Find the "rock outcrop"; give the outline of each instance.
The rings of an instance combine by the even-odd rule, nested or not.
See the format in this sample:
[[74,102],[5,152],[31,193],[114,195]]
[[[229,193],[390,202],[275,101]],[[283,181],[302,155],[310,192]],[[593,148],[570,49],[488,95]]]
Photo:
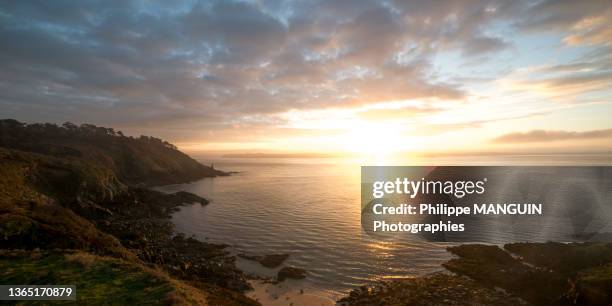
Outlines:
[[351,291],[347,297],[342,298],[339,303],[349,305],[536,305],[612,305],[612,244],[608,243],[515,243],[505,245],[503,249],[494,245],[460,245],[447,248],[455,257],[442,265],[455,274],[443,273],[410,279],[381,282],[372,287],[364,287]]
[[306,276],[306,272],[304,269],[288,266],[290,267],[284,267],[279,270],[277,274],[277,281],[281,282],[287,279],[304,279]]
[[[16,253],[25,256],[39,252],[52,252],[52,258],[59,258],[56,266],[67,265],[60,256],[79,250],[97,262],[100,256],[107,256],[138,266],[152,266],[172,276],[173,289],[193,287],[200,291],[196,296],[205,298],[208,304],[221,305],[257,305],[255,301],[249,299],[242,294],[249,286],[243,274],[235,267],[235,258],[220,245],[208,244],[175,232],[169,216],[181,205],[193,203],[208,205],[208,200],[184,191],[168,195],[145,187],[151,185],[186,182],[208,176],[224,175],[223,172],[201,165],[169,144],[153,138],[131,138],[107,129],[90,126],[25,125],[15,121],[3,120],[0,124],[0,241],[1,251],[24,250]],[[187,304],[184,299],[169,299],[162,301],[169,304]],[[12,255],[1,261],[26,260]]]

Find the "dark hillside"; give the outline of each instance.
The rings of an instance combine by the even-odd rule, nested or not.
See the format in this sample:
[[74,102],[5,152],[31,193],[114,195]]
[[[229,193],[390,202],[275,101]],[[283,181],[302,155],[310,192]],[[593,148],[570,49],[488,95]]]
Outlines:
[[111,169],[119,180],[128,185],[142,185],[151,186],[168,184],[183,183],[206,177],[226,175],[225,173],[199,163],[180,151],[173,145],[156,137],[141,136],[137,138],[124,136],[122,132],[113,129],[86,124],[78,126],[71,123],[66,123],[61,126],[47,123],[26,124],[12,119],[0,120],[0,146],[3,147],[58,157],[67,157],[73,159],[80,159],[97,164],[105,168]]
[[78,213],[89,215],[104,215],[111,212],[101,204],[128,190],[115,180],[113,175],[101,169],[95,169],[85,164],[66,161],[53,157],[38,154],[7,150],[0,148],[0,245],[4,248],[30,249],[39,248],[53,249],[58,248],[80,249],[125,258],[136,257],[125,249],[115,237],[101,231],[91,222],[79,216]]
[[[235,267],[235,258],[229,254],[224,245],[212,245],[177,233],[170,219],[172,213],[182,205],[194,203],[208,204],[208,200],[186,192],[166,194],[148,189],[145,186],[185,182],[205,177],[226,174],[200,164],[164,141],[150,137],[132,138],[110,129],[86,125],[77,127],[68,123],[61,127],[50,124],[24,124],[14,120],[0,120],[0,266],[15,266],[20,268],[1,276],[2,281],[14,280],[24,284],[66,281],[79,284],[79,290],[88,301],[114,301],[123,297],[165,305],[258,305],[242,294],[249,286],[243,274]],[[131,287],[116,294],[112,291],[101,293],[97,290],[121,284]],[[73,263],[74,257],[88,261],[86,269]],[[162,275],[162,281],[149,282],[151,275]],[[154,294],[143,296],[146,292],[159,292]]]

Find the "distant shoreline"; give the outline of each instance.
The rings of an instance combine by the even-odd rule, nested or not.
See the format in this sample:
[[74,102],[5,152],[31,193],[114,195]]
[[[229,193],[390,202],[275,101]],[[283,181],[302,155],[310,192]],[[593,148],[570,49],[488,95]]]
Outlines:
[[339,157],[339,155],[319,153],[234,153],[230,154],[226,154],[222,155],[222,158],[335,158]]

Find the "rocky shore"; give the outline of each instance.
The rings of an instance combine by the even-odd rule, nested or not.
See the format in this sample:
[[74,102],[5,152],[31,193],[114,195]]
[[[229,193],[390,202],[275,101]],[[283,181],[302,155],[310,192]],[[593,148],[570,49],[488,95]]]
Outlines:
[[500,291],[482,286],[473,280],[464,276],[458,276],[445,273],[439,273],[428,276],[395,281],[383,282],[372,287],[361,287],[351,291],[349,295],[339,301],[340,305],[463,305],[523,305],[527,304],[520,299]]
[[421,277],[394,281],[382,282],[372,287],[362,287],[352,291],[338,302],[344,305],[612,305],[612,244],[608,243],[520,243],[506,244],[502,248],[492,245],[464,245],[449,247],[448,251],[457,256],[442,265],[450,272]]
[[[187,192],[167,194],[152,190],[148,186],[169,183],[180,183],[202,178],[228,174],[197,163],[168,143],[152,137],[131,138],[113,130],[89,125],[75,126],[67,124],[61,127],[46,124],[28,125],[9,120],[0,120],[0,251],[12,255],[3,257],[3,263],[10,267],[10,261],[25,261],[38,252],[60,271],[63,265],[70,266],[63,257],[78,252],[79,257],[88,258],[98,266],[105,267],[110,257],[130,267],[125,271],[140,270],[143,275],[160,272],[168,282],[164,290],[174,292],[189,288],[200,291],[197,299],[168,299],[160,295],[157,302],[163,304],[202,304],[202,297],[210,305],[258,305],[243,294],[250,286],[243,273],[235,267],[235,257],[230,255],[223,245],[205,243],[176,232],[169,216],[181,205],[197,203],[207,205],[207,200]],[[26,271],[19,275],[22,283],[36,283],[39,278],[38,274]],[[152,286],[143,279],[132,287]],[[84,274],[73,276],[73,280],[90,277]],[[117,273],[118,279],[130,276]],[[102,273],[103,269],[93,270]]]
[[212,244],[203,242],[174,231],[174,227],[170,220],[171,215],[180,205],[198,203],[202,205],[208,205],[208,200],[186,192],[179,192],[172,194],[166,194],[156,191],[140,188],[134,188],[116,202],[108,206],[112,214],[96,220],[100,229],[118,238],[124,246],[137,255],[140,260],[161,267],[175,277],[189,281],[210,283],[242,293],[250,288],[243,274],[234,266],[235,258],[225,251],[226,245]]

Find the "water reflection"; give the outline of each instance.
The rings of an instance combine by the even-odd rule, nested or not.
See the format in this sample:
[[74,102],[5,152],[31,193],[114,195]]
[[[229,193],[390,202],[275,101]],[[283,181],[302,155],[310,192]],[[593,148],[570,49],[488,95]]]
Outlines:
[[[376,239],[364,233],[360,221],[360,164],[326,159],[301,161],[291,160],[228,160],[214,161],[216,168],[240,172],[232,176],[201,180],[190,184],[167,186],[162,189],[169,192],[184,190],[198,194],[212,201],[208,206],[193,205],[184,207],[173,216],[177,229],[202,239],[209,238],[209,242],[229,244],[237,252],[256,254],[287,253],[291,255],[285,264],[307,269],[308,277],[299,286],[321,290],[338,295],[358,286],[380,279],[416,276],[440,270],[440,264],[451,256],[444,250],[449,244],[427,242],[414,235],[400,235],[388,241]],[[478,157],[472,161],[478,161],[482,163],[482,158]]]

